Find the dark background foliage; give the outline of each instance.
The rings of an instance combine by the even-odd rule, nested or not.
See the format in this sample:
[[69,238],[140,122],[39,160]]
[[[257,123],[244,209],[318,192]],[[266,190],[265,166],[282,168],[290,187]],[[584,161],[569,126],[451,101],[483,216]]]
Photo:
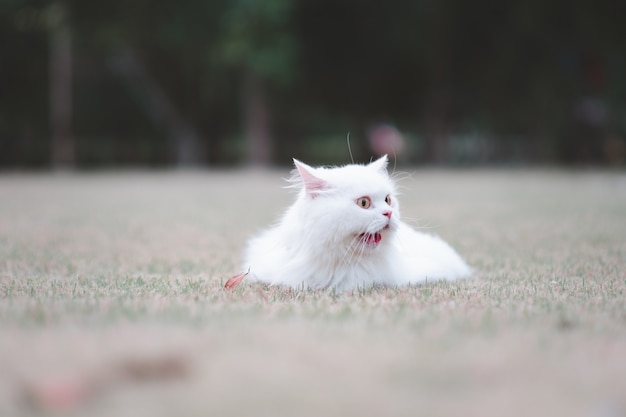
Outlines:
[[474,0],[313,1],[309,0],[201,0],[173,1],[3,0],[0,4],[0,167],[92,167],[130,165],[165,166],[171,165],[284,164],[293,156],[316,163],[347,162],[346,137],[349,131],[356,158],[367,159],[374,153],[368,140],[374,126],[393,126],[402,136],[406,147],[397,157],[404,162],[451,164],[624,164],[626,141],[626,3],[615,1]]

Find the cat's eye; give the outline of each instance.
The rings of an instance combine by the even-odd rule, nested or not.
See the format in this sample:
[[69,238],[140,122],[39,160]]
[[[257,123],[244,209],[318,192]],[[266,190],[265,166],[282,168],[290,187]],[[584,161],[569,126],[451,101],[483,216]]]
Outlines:
[[362,208],[365,209],[369,208],[371,204],[371,199],[368,197],[364,196],[357,199],[357,205]]
[[389,195],[387,195],[385,199],[385,202],[389,205],[391,205],[391,199]]

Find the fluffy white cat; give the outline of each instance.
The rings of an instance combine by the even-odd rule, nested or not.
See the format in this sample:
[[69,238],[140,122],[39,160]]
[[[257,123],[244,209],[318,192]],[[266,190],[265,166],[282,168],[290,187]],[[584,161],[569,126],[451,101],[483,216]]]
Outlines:
[[322,167],[314,168],[294,159],[295,169],[290,180],[292,186],[300,189],[297,199],[276,225],[249,241],[243,266],[249,271],[248,278],[274,284],[280,284],[298,288],[351,290],[370,287],[376,285],[399,286],[437,280],[453,280],[470,277],[472,271],[455,250],[438,237],[418,232],[401,221],[394,183],[387,172],[387,157],[385,156],[367,165],[355,164],[330,168]]

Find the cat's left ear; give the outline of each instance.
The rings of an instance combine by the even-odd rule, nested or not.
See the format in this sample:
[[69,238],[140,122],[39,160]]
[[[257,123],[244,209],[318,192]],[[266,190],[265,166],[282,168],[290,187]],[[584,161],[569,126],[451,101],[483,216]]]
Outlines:
[[387,169],[388,161],[388,157],[386,154],[384,155],[378,159],[370,163],[368,166],[369,167],[382,174],[386,176],[388,175]]
[[313,198],[317,197],[320,191],[330,188],[328,183],[324,180],[320,178],[315,174],[315,169],[301,162],[294,158],[294,164],[301,179],[307,193]]

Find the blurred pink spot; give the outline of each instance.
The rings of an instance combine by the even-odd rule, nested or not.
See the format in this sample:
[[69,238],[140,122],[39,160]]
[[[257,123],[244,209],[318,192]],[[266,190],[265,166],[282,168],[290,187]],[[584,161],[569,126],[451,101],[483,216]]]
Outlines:
[[368,134],[371,150],[377,156],[381,156],[386,154],[392,156],[400,155],[404,150],[405,145],[404,138],[400,132],[394,127],[388,124],[377,124],[369,129]]

